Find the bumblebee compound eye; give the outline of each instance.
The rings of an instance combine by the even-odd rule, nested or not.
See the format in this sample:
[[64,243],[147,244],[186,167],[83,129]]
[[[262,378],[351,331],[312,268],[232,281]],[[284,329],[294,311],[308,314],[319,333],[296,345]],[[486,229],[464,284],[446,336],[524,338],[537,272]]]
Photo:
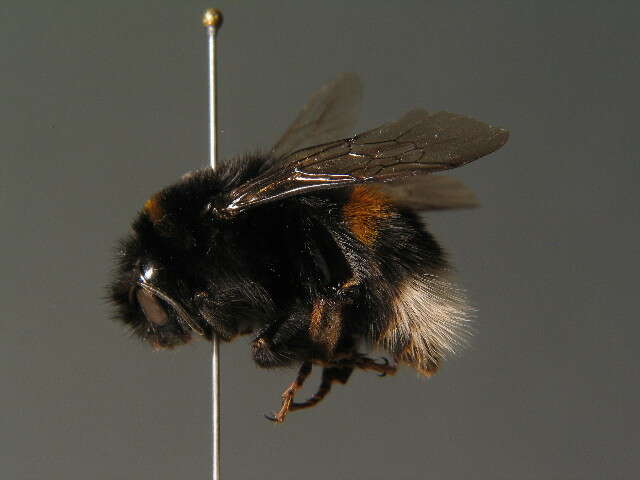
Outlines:
[[146,283],[139,282],[135,294],[137,302],[146,319],[152,324],[159,327],[166,327],[160,330],[170,329],[172,325],[185,336],[189,337],[189,330],[201,335],[205,335],[205,331],[183,306],[161,290]]
[[142,288],[138,288],[136,294],[137,300],[147,320],[155,325],[162,326],[167,324],[169,319],[166,311],[162,306],[154,294]]

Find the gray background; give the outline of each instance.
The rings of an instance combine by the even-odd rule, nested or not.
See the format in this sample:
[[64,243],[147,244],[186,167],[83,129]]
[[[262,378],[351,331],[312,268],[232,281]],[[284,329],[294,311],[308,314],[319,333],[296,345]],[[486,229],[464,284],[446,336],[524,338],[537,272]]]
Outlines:
[[[222,347],[223,479],[303,478],[564,479],[637,478],[639,426],[637,275],[639,265],[637,119],[639,73],[637,2],[298,2],[218,1],[227,18],[220,37],[220,137],[223,157],[271,144],[315,89],[341,71],[357,71],[367,84],[361,128],[374,126],[417,106],[469,114],[512,130],[512,140],[499,152],[456,173],[477,191],[484,207],[475,211],[431,215],[430,226],[450,251],[480,313],[473,346],[429,381],[406,369],[391,379],[360,372],[316,409],[291,415],[283,426],[274,426],[261,417],[278,406],[280,392],[291,379],[293,371],[261,371],[251,363],[246,338]],[[0,475],[3,479],[136,478],[142,479],[209,478],[209,346],[202,342],[168,353],[154,353],[108,319],[109,309],[102,298],[115,240],[124,233],[133,214],[151,193],[207,160],[205,42],[199,18],[206,2],[4,2],[0,8],[0,202],[2,226]],[[315,389],[316,375],[304,393]]]

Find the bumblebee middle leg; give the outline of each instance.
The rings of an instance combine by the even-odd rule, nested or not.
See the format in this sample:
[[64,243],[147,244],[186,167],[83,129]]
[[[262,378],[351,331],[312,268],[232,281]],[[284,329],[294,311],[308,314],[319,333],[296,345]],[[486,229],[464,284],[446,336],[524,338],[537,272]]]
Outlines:
[[319,403],[330,391],[333,383],[337,382],[341,384],[345,384],[353,371],[353,367],[325,367],[323,370],[321,383],[316,393],[304,402],[296,403],[295,402],[291,404],[290,411],[298,410],[312,407]]
[[321,383],[316,393],[306,401],[297,403],[293,401],[296,393],[302,386],[311,371],[312,367],[311,362],[304,362],[299,370],[297,378],[290,385],[282,394],[282,404],[279,412],[272,416],[265,415],[266,418],[276,423],[282,423],[289,412],[313,407],[323,400],[330,391],[334,383],[346,384],[350,376],[355,368],[376,371],[382,376],[391,375],[395,373],[397,369],[396,365],[391,365],[385,358],[381,363],[375,360],[362,355],[358,354],[338,361],[332,366],[326,367],[323,370]]
[[251,343],[251,353],[256,364],[263,368],[270,368],[291,366],[306,360],[305,352],[309,350],[305,324],[303,325],[304,317],[296,312],[282,321],[275,321],[257,333],[256,337]]
[[290,404],[289,411],[293,411],[313,407],[323,400],[330,391],[334,383],[346,384],[355,367],[365,370],[370,370],[378,372],[380,376],[393,375],[397,370],[396,365],[391,365],[386,358],[381,362],[376,361],[363,355],[358,355],[338,361],[335,366],[325,367],[323,370],[321,383],[316,393],[306,401],[298,403],[294,402]]

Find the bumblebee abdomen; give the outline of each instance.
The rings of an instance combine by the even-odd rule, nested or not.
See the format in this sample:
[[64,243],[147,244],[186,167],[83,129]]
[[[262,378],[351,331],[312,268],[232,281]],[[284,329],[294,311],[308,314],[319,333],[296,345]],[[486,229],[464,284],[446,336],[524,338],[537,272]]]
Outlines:
[[374,187],[358,186],[353,188],[348,200],[344,205],[342,209],[342,213],[348,229],[353,236],[362,243],[368,246],[372,246],[378,238],[385,221],[389,218],[393,211],[392,199]]
[[407,364],[426,376],[435,373],[443,357],[455,350],[464,340],[470,315],[464,294],[453,280],[444,251],[412,210],[397,204],[391,196],[375,187],[360,186],[353,188],[341,208],[344,224],[352,237],[364,246],[369,253],[363,260],[367,267],[358,269],[361,275],[362,293],[352,313],[355,322],[361,314],[365,317],[370,342],[390,352],[397,362]]

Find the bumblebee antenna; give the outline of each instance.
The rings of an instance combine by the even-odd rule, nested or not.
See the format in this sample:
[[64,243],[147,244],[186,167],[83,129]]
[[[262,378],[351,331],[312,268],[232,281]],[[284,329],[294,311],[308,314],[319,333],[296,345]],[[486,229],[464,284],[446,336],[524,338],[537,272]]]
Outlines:
[[[209,96],[209,123],[210,167],[215,170],[217,155],[217,118],[216,65],[216,35],[223,22],[222,12],[214,8],[205,10],[202,21],[206,29],[208,46]],[[211,363],[212,371],[212,480],[220,480],[220,383],[219,338],[214,334],[212,340],[212,359]]]

